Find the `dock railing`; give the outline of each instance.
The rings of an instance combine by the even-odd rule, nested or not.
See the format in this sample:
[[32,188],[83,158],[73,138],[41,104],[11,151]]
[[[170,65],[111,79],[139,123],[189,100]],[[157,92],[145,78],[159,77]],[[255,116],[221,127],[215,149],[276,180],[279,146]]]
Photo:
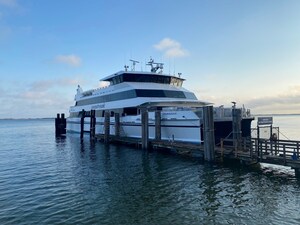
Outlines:
[[239,140],[235,139],[227,139],[229,138],[222,139],[220,140],[221,156],[222,158],[224,155],[224,151],[228,152],[229,149],[234,155],[237,159],[240,155],[247,156],[251,158],[254,156],[253,143],[250,137],[244,137]]
[[290,140],[276,140],[264,139],[252,138],[254,144],[254,148],[258,154],[259,158],[263,160],[263,157],[267,155],[274,156],[283,157],[284,160],[289,159],[295,160],[299,159],[300,143],[300,141]]
[[220,145],[221,151],[221,156],[224,156],[224,151],[228,151],[230,149],[235,158],[247,157],[250,159],[257,160],[257,162],[263,162],[281,165],[286,165],[291,162],[298,163],[300,156],[300,141],[290,140],[272,140],[268,139],[248,138],[244,138],[238,141],[234,139],[221,139]]

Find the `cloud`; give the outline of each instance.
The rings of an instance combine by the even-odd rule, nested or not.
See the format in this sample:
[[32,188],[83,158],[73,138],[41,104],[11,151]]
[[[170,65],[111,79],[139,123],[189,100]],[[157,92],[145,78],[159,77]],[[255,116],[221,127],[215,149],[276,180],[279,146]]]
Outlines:
[[59,87],[63,87],[70,86],[75,87],[79,84],[81,84],[85,82],[78,78],[62,78],[64,79],[50,80],[42,80],[34,82],[29,86],[30,88],[28,89],[32,92],[43,92],[47,91],[52,88]]
[[237,102],[237,106],[240,107],[244,106],[248,109],[250,109],[252,114],[287,114],[300,113],[300,85],[296,86],[293,86],[282,92],[278,93],[274,93],[274,95],[263,96],[251,97],[244,96],[240,96],[230,93],[219,94],[221,92],[216,93],[209,89],[195,89],[193,90],[198,98],[198,99],[203,100],[214,103],[214,106],[225,105],[226,108],[232,106],[231,101],[233,100]]
[[18,4],[16,0],[0,0],[0,5],[2,5],[8,7],[13,8],[18,6]]
[[300,101],[299,103],[300,95],[300,86],[292,86],[294,87],[290,87],[288,91],[272,96],[259,97],[251,99],[245,102],[249,108],[256,113],[300,113]]
[[86,83],[80,76],[72,77],[66,77],[59,79],[45,80],[41,80],[30,83],[17,83],[15,82],[0,84],[0,105],[4,106],[0,112],[0,118],[30,118],[53,117],[58,113],[64,113],[67,115],[69,107],[74,104],[74,96],[76,92],[77,85]]
[[[73,99],[74,94],[68,94],[60,92],[36,92],[26,91],[23,93],[19,93],[10,98],[3,99],[5,98],[0,98],[0,104],[4,106],[2,111],[0,113],[0,118],[31,118],[54,117],[58,112],[67,114],[69,107],[74,104]],[[7,104],[8,99],[9,99],[9,104]]]
[[179,57],[184,57],[189,55],[189,52],[182,47],[180,43],[172,39],[168,38],[163,38],[159,43],[154,45],[154,48],[159,51],[163,52],[166,57],[176,58]]
[[59,55],[55,57],[55,62],[56,62],[69,65],[72,66],[80,66],[81,64],[81,58],[73,54],[69,55]]

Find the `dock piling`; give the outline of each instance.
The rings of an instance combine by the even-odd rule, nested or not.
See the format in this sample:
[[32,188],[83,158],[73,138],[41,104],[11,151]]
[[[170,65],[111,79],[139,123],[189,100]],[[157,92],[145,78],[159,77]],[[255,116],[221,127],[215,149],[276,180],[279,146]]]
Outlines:
[[205,160],[210,162],[215,160],[215,151],[214,147],[215,147],[214,127],[213,110],[213,106],[207,106],[203,108],[204,115],[203,113],[204,123],[204,158]]
[[90,139],[94,139],[95,137],[95,131],[96,123],[95,110],[91,110],[90,113]]
[[294,168],[295,172],[295,176],[298,178],[300,178],[300,168]]
[[110,129],[110,113],[109,111],[105,111],[104,118],[104,143],[109,143]]
[[147,109],[142,109],[141,112],[142,133],[142,149],[148,149],[149,140],[149,136],[148,119],[148,113]]
[[236,144],[235,143],[233,144],[239,148],[240,148],[241,144],[241,136],[242,138],[241,129],[241,109],[237,109],[234,104],[232,111],[232,127],[233,139],[235,140]]
[[81,126],[80,133],[80,137],[82,140],[84,133],[84,124],[85,114],[85,110],[82,110],[81,113],[81,120],[80,124]]
[[161,110],[157,109],[155,112],[155,138],[157,141],[161,140]]
[[120,114],[119,113],[115,113],[115,136],[118,137],[120,136]]
[[67,134],[66,133],[66,119],[64,113],[61,114],[61,116],[58,112],[56,119],[55,117],[55,131],[56,137],[60,137],[59,136]]

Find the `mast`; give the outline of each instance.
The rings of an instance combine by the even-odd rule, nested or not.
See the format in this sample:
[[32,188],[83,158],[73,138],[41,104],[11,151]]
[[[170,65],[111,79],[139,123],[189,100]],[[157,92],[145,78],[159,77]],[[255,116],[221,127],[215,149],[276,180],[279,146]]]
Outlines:
[[160,69],[159,73],[162,73],[163,71],[163,65],[165,64],[161,63],[155,63],[153,59],[151,57],[150,60],[146,65],[152,66],[151,67],[151,72],[156,73],[158,69]]
[[129,60],[132,62],[131,71],[135,71],[135,67],[136,63],[138,63],[140,62],[132,59]]

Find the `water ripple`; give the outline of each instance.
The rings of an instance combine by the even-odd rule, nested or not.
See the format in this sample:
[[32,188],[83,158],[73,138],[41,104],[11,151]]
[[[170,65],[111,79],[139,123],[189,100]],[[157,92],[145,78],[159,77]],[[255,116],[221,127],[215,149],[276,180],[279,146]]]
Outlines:
[[[5,126],[0,124],[1,147],[0,156],[0,224],[175,224],[300,224],[298,209],[300,201],[300,182],[287,172],[269,168],[256,171],[242,168],[206,164],[195,160],[171,155],[145,151],[114,145],[106,146],[99,143],[91,143],[88,138],[82,142],[75,136],[69,136],[64,139],[55,139],[53,132],[53,120],[13,122]],[[283,176],[274,177],[269,173],[283,173]],[[13,131],[17,140],[10,135]],[[36,132],[32,133],[32,127]]]

